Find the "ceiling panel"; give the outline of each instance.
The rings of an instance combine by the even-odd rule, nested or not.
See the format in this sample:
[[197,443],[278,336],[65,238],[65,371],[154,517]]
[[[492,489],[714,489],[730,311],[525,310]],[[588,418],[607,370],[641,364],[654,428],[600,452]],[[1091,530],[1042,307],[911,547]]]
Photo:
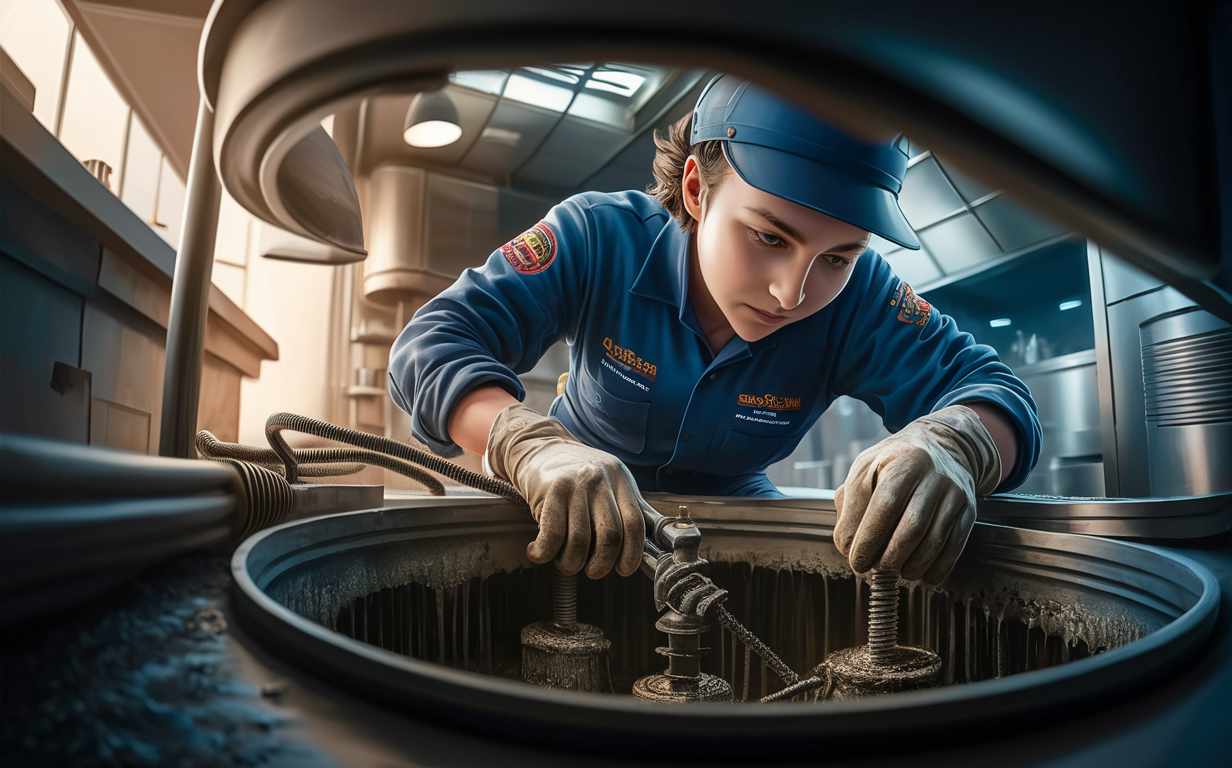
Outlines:
[[637,117],[638,130],[643,131],[605,165],[599,168],[595,174],[581,182],[578,189],[594,190],[608,192],[634,189],[645,190],[653,181],[652,165],[656,150],[653,136],[656,131],[664,134],[680,119],[691,111],[711,73],[700,70],[685,70],[647,102]]
[[930,156],[908,168],[899,197],[900,206],[909,223],[917,231],[944,218],[949,215],[964,209],[964,204],[941,171],[934,158]]
[[885,255],[885,259],[897,276],[906,283],[918,287],[944,276],[936,263],[923,248],[917,251],[900,248]]
[[460,164],[462,169],[491,175],[496,178],[504,180],[531,156],[548,135],[560,117],[558,113],[506,101],[501,101],[488,124],[488,128],[506,132],[500,140],[480,137]]
[[962,173],[953,167],[953,165],[939,158],[935,158],[964,200],[970,203],[985,197],[995,191],[986,185]]
[[872,234],[867,247],[872,249],[883,256],[887,255],[892,252],[902,247],[877,235]]
[[1060,226],[1029,211],[1008,198],[1001,196],[979,206],[974,209],[975,214],[981,221],[1005,251],[1015,251],[1059,234],[1065,231]]
[[924,246],[937,260],[947,274],[973,266],[986,259],[999,255],[1002,251],[977,219],[971,213],[964,213],[916,233]]
[[604,192],[622,191],[632,189],[643,190],[654,181],[652,166],[655,150],[653,131],[646,131],[625,148],[611,161],[588,179],[584,179],[582,184],[588,189]]
[[527,164],[516,172],[515,181],[571,189],[592,175],[620,150],[629,139],[629,132],[596,122],[566,116],[557,126],[540,149]]

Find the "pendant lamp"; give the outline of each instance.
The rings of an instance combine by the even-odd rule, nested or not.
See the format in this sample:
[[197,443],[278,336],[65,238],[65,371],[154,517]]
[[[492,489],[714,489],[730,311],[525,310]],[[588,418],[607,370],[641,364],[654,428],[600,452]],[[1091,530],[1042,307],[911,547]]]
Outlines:
[[411,104],[404,122],[403,136],[406,143],[414,147],[427,148],[442,147],[453,143],[459,139],[462,133],[457,109],[451,98],[442,91],[432,91],[417,94]]

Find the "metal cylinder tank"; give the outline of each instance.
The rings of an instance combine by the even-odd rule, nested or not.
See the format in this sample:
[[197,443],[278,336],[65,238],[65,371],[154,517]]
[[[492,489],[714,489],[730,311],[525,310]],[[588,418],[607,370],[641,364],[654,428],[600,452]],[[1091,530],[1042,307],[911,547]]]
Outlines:
[[[942,687],[860,701],[727,704],[651,704],[626,696],[551,689],[524,683],[502,653],[529,615],[548,616],[550,568],[531,569],[524,553],[536,530],[532,520],[506,501],[483,496],[403,497],[379,510],[320,517],[271,529],[245,541],[232,558],[237,619],[286,661],[394,709],[455,724],[469,732],[587,752],[710,760],[816,753],[816,749],[874,752],[905,743],[922,746],[963,733],[1022,729],[1112,700],[1171,673],[1204,644],[1217,612],[1219,587],[1204,568],[1159,550],[1109,540],[977,524],[964,555],[942,591],[904,586],[903,640],[935,648],[943,659]],[[832,500],[707,498],[651,494],[650,503],[671,511],[683,500],[702,513],[703,549],[716,583],[730,590],[730,608],[793,669],[807,669],[831,650],[863,643],[866,587],[855,581],[831,541],[835,515]],[[612,632],[611,681],[649,661],[659,637],[650,586],[641,576],[603,580],[578,583],[579,617],[589,614]],[[750,674],[750,656],[716,634],[706,663],[754,699],[776,685],[771,676]],[[1049,648],[1056,658],[1038,665],[1028,659]]]
[[1030,365],[1016,367],[1015,372],[1028,386],[1038,406],[1044,438],[1038,467],[1020,488],[1020,492],[1067,496],[1103,496],[1105,492],[1096,355],[1095,350],[1083,350]]
[[375,170],[370,176],[368,201],[370,254],[364,265],[363,294],[373,302],[388,306],[409,303],[413,310],[450,285],[455,278],[430,270],[428,261],[426,209],[427,173],[421,169],[387,164]]
[[1204,311],[1187,311],[1159,318],[1141,326],[1143,381],[1151,493],[1156,496],[1186,496],[1232,491],[1232,474],[1226,465],[1232,454],[1232,327]]

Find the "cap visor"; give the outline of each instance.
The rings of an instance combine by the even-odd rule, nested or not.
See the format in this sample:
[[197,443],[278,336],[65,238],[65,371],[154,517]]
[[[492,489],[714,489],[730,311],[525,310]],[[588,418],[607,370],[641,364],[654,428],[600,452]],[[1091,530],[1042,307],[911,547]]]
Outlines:
[[888,190],[839,169],[793,154],[766,147],[724,141],[725,156],[741,178],[756,189],[826,214],[877,235],[908,249],[920,249],[920,244],[900,209],[895,195]]

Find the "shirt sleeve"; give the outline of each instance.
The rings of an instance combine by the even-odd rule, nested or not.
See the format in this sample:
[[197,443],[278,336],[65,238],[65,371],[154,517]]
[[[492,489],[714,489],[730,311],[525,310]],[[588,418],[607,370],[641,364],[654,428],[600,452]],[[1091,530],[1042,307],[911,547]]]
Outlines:
[[916,418],[954,404],[975,401],[991,402],[1003,411],[1015,428],[1018,449],[1015,465],[996,491],[1008,491],[1023,483],[1038,460],[1042,435],[1036,406],[1026,385],[1001,361],[992,347],[976,343],[971,335],[959,330],[953,320],[919,297],[895,275],[885,260],[871,250],[856,263],[862,267],[844,292],[854,289],[839,326],[837,363],[832,384],[832,395],[846,394],[861,400],[882,416],[886,427],[894,433]]
[[457,401],[476,387],[496,383],[521,401],[526,393],[517,374],[531,370],[547,348],[563,337],[573,338],[583,312],[590,259],[592,234],[587,205],[573,197],[554,207],[541,222],[492,253],[483,267],[466,270],[454,284],[420,308],[392,346],[388,373],[390,393],[396,404],[411,415],[412,434],[436,453],[447,457],[460,454],[462,449],[448,438],[447,419]]

